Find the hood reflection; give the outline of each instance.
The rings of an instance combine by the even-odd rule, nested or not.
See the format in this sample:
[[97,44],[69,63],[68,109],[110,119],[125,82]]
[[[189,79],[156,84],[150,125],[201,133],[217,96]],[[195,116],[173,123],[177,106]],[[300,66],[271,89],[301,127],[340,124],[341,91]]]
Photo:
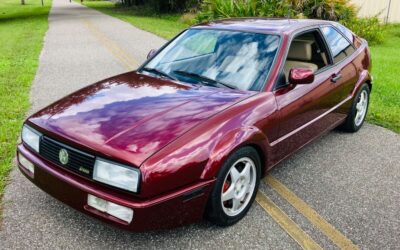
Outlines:
[[30,120],[40,126],[57,134],[110,155],[129,156],[134,164],[139,165],[142,161],[168,143],[173,140],[198,123],[246,96],[252,95],[248,92],[209,87],[196,88],[173,82],[150,77],[132,72],[85,88],[63,99],[34,115]]

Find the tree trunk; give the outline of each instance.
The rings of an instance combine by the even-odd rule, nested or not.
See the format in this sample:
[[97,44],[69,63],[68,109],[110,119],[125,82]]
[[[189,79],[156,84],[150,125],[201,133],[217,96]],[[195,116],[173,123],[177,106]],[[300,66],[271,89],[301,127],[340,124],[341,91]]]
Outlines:
[[21,0],[21,5],[25,5],[25,0]]

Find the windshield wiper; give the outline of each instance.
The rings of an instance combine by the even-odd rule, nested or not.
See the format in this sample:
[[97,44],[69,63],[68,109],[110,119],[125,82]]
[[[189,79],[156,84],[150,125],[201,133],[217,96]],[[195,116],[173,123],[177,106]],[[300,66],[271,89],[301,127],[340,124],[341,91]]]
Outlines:
[[164,72],[160,70],[154,69],[156,68],[150,68],[146,67],[141,69],[143,70],[141,71],[146,71],[154,74],[168,78],[172,80],[177,80],[177,79]]
[[203,83],[208,83],[214,85],[218,84],[221,85],[222,85],[231,89],[236,89],[236,87],[225,83],[220,82],[202,75],[190,72],[183,71],[177,70],[178,71],[173,71],[173,73],[189,77],[194,78],[202,82]]

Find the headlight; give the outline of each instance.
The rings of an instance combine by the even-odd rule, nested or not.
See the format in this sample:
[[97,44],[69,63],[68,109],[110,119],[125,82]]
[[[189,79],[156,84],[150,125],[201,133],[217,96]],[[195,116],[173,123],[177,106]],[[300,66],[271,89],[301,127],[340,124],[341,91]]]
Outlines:
[[123,189],[133,192],[137,192],[139,183],[139,170],[126,166],[115,163],[113,163],[103,159],[96,159],[93,176],[93,179],[106,184]]
[[39,152],[39,146],[41,134],[35,130],[26,125],[24,125],[22,129],[22,135],[21,135],[23,142],[27,144],[30,147],[37,152]]

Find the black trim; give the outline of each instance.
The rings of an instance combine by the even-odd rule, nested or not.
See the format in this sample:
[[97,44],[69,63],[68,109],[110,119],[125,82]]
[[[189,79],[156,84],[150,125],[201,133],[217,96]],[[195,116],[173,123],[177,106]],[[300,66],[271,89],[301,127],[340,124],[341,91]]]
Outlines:
[[[57,141],[49,137],[45,136],[44,137],[46,137],[46,140],[48,140],[54,143],[59,145],[60,146],[69,150],[74,151],[80,154],[82,154],[88,157],[92,158],[96,158],[95,156],[82,151],[74,148],[63,143]],[[41,140],[42,140],[43,136],[42,136]]]
[[201,196],[205,194],[204,193],[205,188],[203,187],[199,187],[201,188],[198,188],[187,193],[183,194],[183,202],[187,202],[188,201]]
[[[101,185],[130,194],[135,194],[135,195],[140,193],[142,178],[142,174],[139,168],[128,165],[112,160],[103,157],[99,157],[74,148],[70,146],[53,139],[41,134],[40,141],[40,145],[45,137],[45,139],[60,146],[61,147],[75,152],[86,156],[92,158],[94,162],[93,164],[93,168],[92,172],[90,176],[82,174],[81,172],[74,171],[73,169],[57,164],[43,156],[40,152],[40,146],[39,147],[39,153],[29,147],[25,142],[24,145],[28,146],[28,148],[32,150],[39,155],[44,159],[56,165],[64,170],[66,170],[79,176],[79,177],[83,177]],[[125,189],[110,185],[106,183],[98,181],[93,178],[94,170],[97,159],[100,159],[107,162],[136,171],[138,174],[138,184],[136,192],[130,191]]]

